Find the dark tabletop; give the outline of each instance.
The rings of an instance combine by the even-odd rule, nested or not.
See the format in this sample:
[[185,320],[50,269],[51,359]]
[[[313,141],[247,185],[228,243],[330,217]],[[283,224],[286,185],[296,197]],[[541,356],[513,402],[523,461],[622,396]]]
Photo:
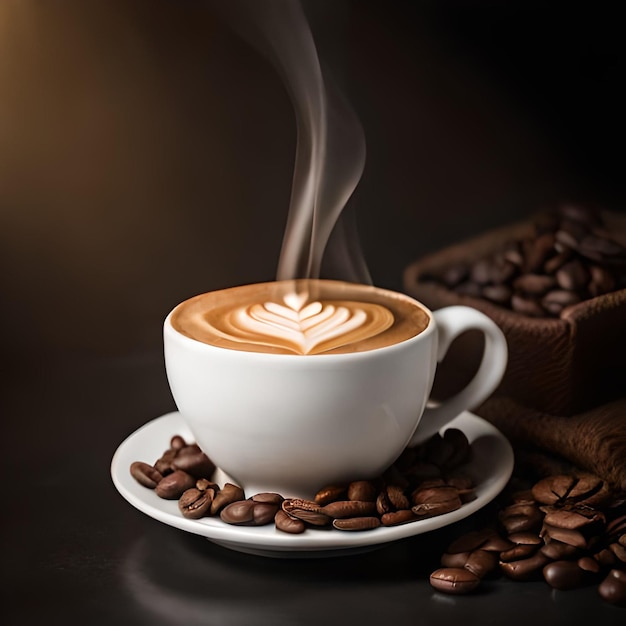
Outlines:
[[[593,585],[574,591],[553,591],[542,581],[519,583],[489,577],[472,596],[447,596],[434,591],[427,581],[447,543],[488,514],[488,509],[454,525],[358,555],[321,559],[273,559],[234,552],[151,519],[128,504],[113,487],[109,464],[118,445],[145,422],[175,409],[167,384],[161,348],[161,321],[176,302],[201,291],[274,277],[288,205],[296,137],[290,98],[272,66],[234,33],[211,1],[0,2],[0,311],[3,504],[0,520],[2,559],[1,623],[289,625],[504,623],[576,624],[584,617],[605,624],[623,623],[625,612],[601,601]],[[306,2],[305,6],[321,57],[363,123],[368,150],[365,172],[352,200],[365,256],[375,284],[401,290],[403,267],[422,255],[567,198],[617,209],[626,206],[620,158],[625,139],[621,86],[626,60],[615,17],[598,6],[592,13],[528,8],[525,3]]]

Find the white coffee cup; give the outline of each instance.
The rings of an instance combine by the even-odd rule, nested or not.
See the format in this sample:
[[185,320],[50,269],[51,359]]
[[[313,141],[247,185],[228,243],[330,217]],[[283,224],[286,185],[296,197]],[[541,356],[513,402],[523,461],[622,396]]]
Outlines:
[[[410,303],[425,313],[429,323],[421,333],[388,346],[351,353],[302,355],[265,353],[212,345],[191,338],[172,326],[172,311],[164,322],[164,347],[167,376],[176,405],[201,448],[222,471],[244,488],[247,497],[268,490],[285,496],[311,498],[323,486],[379,476],[405,449],[431,437],[457,415],[480,404],[497,388],[507,364],[507,346],[503,333],[487,316],[470,307],[454,306],[433,312],[404,294],[363,286]],[[442,360],[453,338],[470,329],[478,329],[485,335],[485,350],[479,369],[469,384],[455,396],[436,406],[427,406],[438,362]]]

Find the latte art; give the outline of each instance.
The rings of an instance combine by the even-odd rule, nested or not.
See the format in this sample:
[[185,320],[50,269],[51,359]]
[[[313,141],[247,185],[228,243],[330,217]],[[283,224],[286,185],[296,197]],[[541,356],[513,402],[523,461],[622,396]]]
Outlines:
[[333,281],[303,279],[296,281],[281,281],[236,287],[203,294],[182,303],[172,312],[171,323],[174,328],[188,337],[214,346],[245,351],[301,355],[358,352],[391,345],[420,333],[428,326],[429,316],[417,305],[408,298],[369,286]]
[[309,302],[301,308],[294,308],[293,304],[296,298],[285,298],[285,304],[269,302],[240,307],[226,313],[222,319],[216,321],[214,329],[231,340],[273,346],[280,348],[289,349],[298,354],[313,354],[335,348],[345,344],[370,338],[384,331],[394,323],[393,314],[383,306],[371,303],[339,302]]

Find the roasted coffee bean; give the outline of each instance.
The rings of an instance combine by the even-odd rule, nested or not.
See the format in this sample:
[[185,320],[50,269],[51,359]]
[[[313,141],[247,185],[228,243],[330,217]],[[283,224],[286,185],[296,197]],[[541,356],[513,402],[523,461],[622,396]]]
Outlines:
[[498,567],[498,556],[492,552],[480,549],[478,549],[470,553],[464,567],[478,577],[483,578]]
[[614,553],[608,548],[603,548],[594,554],[593,557],[599,564],[605,567],[611,567],[615,566],[618,562],[618,560]]
[[374,516],[363,516],[365,517],[360,517],[337,519],[333,520],[332,524],[335,529],[347,531],[356,531],[371,530],[377,528],[382,524],[379,518]]
[[226,483],[215,496],[211,505],[211,514],[215,515],[228,505],[237,501],[244,500],[245,496],[243,489],[237,485],[230,483]]
[[210,508],[213,497],[213,490],[201,490],[194,487],[185,491],[180,497],[178,504],[179,509],[184,517],[191,519],[198,519],[210,513]]
[[378,494],[376,486],[372,481],[365,481],[354,481],[348,486],[347,495],[348,500],[361,501],[375,502]]
[[543,515],[539,509],[532,504],[522,503],[518,503],[509,506],[502,510],[499,515],[500,522],[505,529],[508,535],[515,533],[530,531],[537,529],[541,526]]
[[558,316],[567,307],[578,303],[582,300],[576,293],[569,291],[560,289],[556,289],[548,292],[541,300],[542,307],[548,312],[556,316]]
[[154,467],[144,462],[136,461],[130,464],[130,472],[133,478],[139,483],[145,487],[152,489],[154,489],[164,476]]
[[537,502],[548,505],[556,504],[564,502],[573,488],[577,481],[576,477],[565,475],[555,475],[544,478],[533,485],[532,490],[533,497]]
[[555,240],[555,234],[548,232],[541,235],[531,242],[526,252],[525,259],[523,263],[523,268],[525,273],[530,273],[537,272],[544,264],[554,246]]
[[582,549],[587,547],[588,543],[584,534],[579,529],[570,529],[549,525],[544,523],[542,528],[541,535],[545,539],[546,535],[552,539],[557,540]]
[[410,508],[410,504],[408,499],[404,493],[404,489],[397,485],[388,485],[385,490],[388,500],[393,508],[398,510]]
[[347,489],[347,485],[329,485],[319,490],[314,497],[316,503],[322,506],[331,502],[342,498],[346,493]]
[[305,522],[300,519],[292,517],[286,513],[281,509],[279,509],[276,514],[274,519],[276,528],[283,532],[291,534],[300,534],[304,532],[306,528]]
[[164,452],[160,458],[155,462],[154,467],[164,476],[172,472],[174,469],[172,466],[173,461],[177,453],[177,450],[170,448]]
[[518,294],[514,294],[511,299],[511,308],[518,313],[531,317],[541,317],[545,316],[545,311],[534,298],[522,296]]
[[463,505],[458,495],[455,498],[448,500],[437,502],[428,502],[412,506],[411,511],[417,516],[422,519],[426,518],[433,517],[454,511],[458,509]]
[[171,438],[170,443],[170,448],[174,450],[179,450],[187,445],[186,441],[185,440],[182,436],[179,435],[175,435]]
[[155,491],[160,498],[173,500],[180,498],[185,491],[195,486],[195,478],[183,470],[176,470],[171,473],[163,477],[155,487]]
[[527,580],[537,575],[548,562],[550,560],[540,550],[529,558],[506,562],[500,561],[500,570],[508,577],[514,580]]
[[250,499],[258,503],[272,504],[280,506],[284,500],[283,496],[277,493],[269,492],[264,492],[253,495]]
[[559,560],[545,565],[543,569],[543,576],[547,583],[553,588],[561,590],[572,589],[581,586],[584,581],[584,572],[575,561]]
[[449,486],[436,486],[432,487],[418,487],[411,495],[411,501],[413,505],[417,505],[444,502],[454,500],[458,497],[458,492],[456,488]]
[[511,541],[502,537],[498,534],[494,533],[480,545],[480,549],[492,552],[502,553],[515,547],[515,544]]
[[553,560],[568,559],[576,557],[581,553],[581,548],[575,546],[549,537],[545,537],[545,543],[539,550],[548,558]]
[[465,594],[470,592],[477,588],[480,583],[480,578],[465,568],[441,568],[434,571],[430,576],[430,583],[433,588],[439,591],[449,594]]
[[394,526],[403,524],[414,521],[420,518],[411,510],[407,510],[405,509],[386,513],[381,516],[381,523],[385,526]]
[[585,289],[589,281],[590,276],[588,271],[578,259],[575,259],[562,266],[556,273],[556,279],[559,285],[563,289],[573,291],[577,291]]
[[332,518],[321,511],[321,507],[315,502],[299,499],[285,499],[282,504],[282,510],[289,515],[312,525],[319,526],[325,526],[331,523]]
[[586,572],[593,574],[599,573],[601,569],[599,563],[593,558],[589,556],[582,556],[577,561],[579,568]]
[[186,446],[178,450],[178,452],[171,464],[172,468],[185,471],[197,478],[210,477],[215,470],[215,466],[209,458],[201,451],[199,447],[195,445],[190,446]]
[[513,288],[533,296],[541,296],[556,286],[557,280],[553,277],[549,275],[531,274],[524,274],[513,281]]
[[435,274],[422,279],[438,281],[458,294],[486,300],[529,317],[560,317],[565,308],[586,300],[626,287],[626,248],[603,227],[601,216],[597,211],[584,220],[565,209],[543,214],[535,222],[535,236],[508,242],[499,249],[474,260],[469,267],[443,269],[438,278]]
[[262,502],[251,500],[254,504],[253,513],[253,518],[255,526],[261,526],[269,524],[273,522],[277,513],[280,508],[280,504],[276,503]]
[[606,530],[607,534],[612,536],[621,534],[626,532],[626,514],[620,515],[615,518],[611,520],[607,523]]
[[620,606],[626,606],[626,572],[616,569],[612,569],[606,577],[601,583],[598,588],[598,592],[603,599],[608,602]]
[[622,563],[626,563],[626,547],[617,542],[609,544],[609,548]]
[[460,552],[456,553],[445,553],[441,556],[440,563],[442,567],[454,567],[452,568],[460,567],[460,568],[464,567],[467,562],[471,552]]
[[447,286],[451,288],[466,280],[469,274],[469,265],[461,263],[447,268],[442,275],[442,279]]
[[390,502],[385,491],[381,491],[377,497],[376,502],[376,507],[377,513],[381,516],[394,510],[394,508]]
[[503,562],[510,562],[529,558],[538,551],[539,547],[538,545],[528,544],[520,544],[500,553],[500,560]]
[[215,483],[206,478],[201,478],[197,480],[195,484],[196,488],[202,490],[213,489],[214,493],[217,493],[219,490],[219,486]]
[[220,512],[220,519],[226,523],[234,525],[255,525],[254,515],[255,503],[251,500],[240,500],[226,505]]
[[330,503],[319,509],[319,512],[333,518],[347,518],[365,516],[370,516],[376,514],[376,502],[344,500],[346,501],[338,501]]
[[513,533],[508,536],[508,540],[512,542],[517,545],[530,545],[539,546],[543,544],[543,541],[539,535],[535,533],[531,532],[519,532],[517,533]]
[[575,505],[573,506],[559,508],[548,506],[541,507],[545,514],[544,519],[544,524],[564,529],[580,529],[595,523],[605,523],[605,516],[600,512],[584,505]]

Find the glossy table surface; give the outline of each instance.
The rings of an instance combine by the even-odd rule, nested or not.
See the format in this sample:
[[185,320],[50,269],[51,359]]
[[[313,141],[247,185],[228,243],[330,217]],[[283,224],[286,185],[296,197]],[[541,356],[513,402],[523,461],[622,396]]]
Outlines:
[[[624,623],[626,612],[600,601],[593,586],[569,592],[553,591],[542,581],[519,583],[491,577],[472,596],[446,596],[433,590],[427,581],[447,543],[489,512],[367,553],[323,559],[270,559],[235,552],[159,522],[136,510],[118,494],[109,475],[112,455],[123,440],[148,421],[175,409],[166,380],[161,347],[161,322],[175,303],[202,291],[274,278],[288,208],[296,141],[293,106],[277,71],[224,24],[213,0],[109,0],[49,2],[0,2],[0,395],[2,481],[0,623],[13,625],[56,624],[343,626],[348,624],[579,624],[582,619],[605,625]],[[314,0],[305,4],[319,52],[363,124],[367,148],[366,167],[353,198],[362,247],[375,284],[401,290],[403,269],[418,257],[494,227],[525,218],[547,204],[572,199],[623,210],[626,205],[622,160],[625,131],[622,80],[626,64],[619,19],[602,10],[566,11],[528,8],[525,2],[418,3],[402,0]]]

